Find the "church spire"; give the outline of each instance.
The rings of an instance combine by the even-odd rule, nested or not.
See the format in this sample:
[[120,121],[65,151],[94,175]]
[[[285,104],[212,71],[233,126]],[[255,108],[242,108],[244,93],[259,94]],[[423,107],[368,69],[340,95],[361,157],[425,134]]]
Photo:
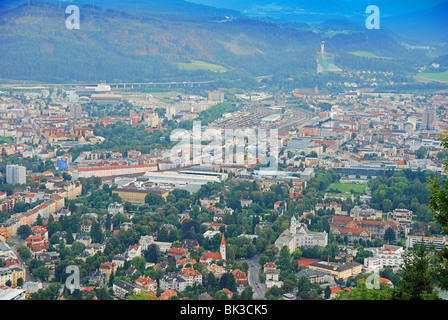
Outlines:
[[226,246],[224,233],[223,232],[220,248],[220,253],[223,261],[224,260],[225,262],[226,258]]

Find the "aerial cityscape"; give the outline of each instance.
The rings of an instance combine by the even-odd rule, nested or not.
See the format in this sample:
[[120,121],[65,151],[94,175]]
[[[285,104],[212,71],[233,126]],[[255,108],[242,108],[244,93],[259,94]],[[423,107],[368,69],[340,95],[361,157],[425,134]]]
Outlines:
[[[424,2],[380,1],[373,7],[368,1],[277,1],[253,0],[242,2],[206,0],[60,1],[11,0],[0,3],[0,230],[0,300],[114,300],[257,301],[242,313],[265,315],[269,310],[262,301],[337,300],[448,300],[448,177],[448,47],[447,2],[434,0]],[[211,315],[223,310],[188,307],[179,313]]]

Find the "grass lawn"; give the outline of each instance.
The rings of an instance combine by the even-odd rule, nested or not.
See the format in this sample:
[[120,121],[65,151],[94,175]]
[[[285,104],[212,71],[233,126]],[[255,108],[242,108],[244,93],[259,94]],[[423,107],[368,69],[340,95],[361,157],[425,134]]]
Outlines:
[[227,69],[219,65],[213,64],[206,62],[198,60],[193,60],[189,63],[177,63],[178,67],[182,69],[191,71],[193,70],[197,70],[216,71],[216,72],[223,71],[227,71]]
[[11,137],[0,137],[0,143],[14,143],[14,139]]
[[349,193],[353,192],[358,194],[362,194],[365,193],[365,190],[367,186],[366,184],[361,184],[341,183],[335,183],[330,189],[329,191],[332,192],[338,192],[338,191],[342,193],[348,192]]
[[446,72],[433,73],[423,72],[416,75],[417,78],[423,78],[425,79],[439,81],[448,83],[448,71],[444,71]]
[[369,58],[386,59],[391,59],[393,58],[387,57],[377,56],[377,55],[371,52],[365,51],[351,51],[353,52],[348,52],[348,53],[356,56]]

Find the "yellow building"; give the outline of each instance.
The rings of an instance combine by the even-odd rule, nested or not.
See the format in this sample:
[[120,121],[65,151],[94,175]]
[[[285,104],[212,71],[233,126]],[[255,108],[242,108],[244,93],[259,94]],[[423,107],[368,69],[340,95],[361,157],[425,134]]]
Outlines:
[[145,202],[145,198],[148,193],[154,193],[160,195],[166,200],[168,195],[170,191],[156,188],[137,189],[139,188],[118,188],[113,190],[113,193],[117,193],[123,201],[124,202],[129,202],[135,204],[144,204]]
[[362,269],[362,264],[355,262],[350,262],[342,264],[320,261],[322,262],[316,262],[309,265],[310,269],[319,271],[334,276],[335,279],[346,279],[352,276],[355,276],[361,273]]
[[19,267],[15,267],[10,269],[12,270],[11,279],[12,287],[16,287],[18,284],[18,280],[20,279],[24,280],[23,281],[24,284],[26,281],[26,273],[25,268]]
[[26,280],[26,276],[25,269],[20,267],[13,267],[9,268],[0,268],[0,285],[7,285],[8,281],[12,282],[11,283],[11,288],[17,287],[17,283],[20,278],[23,280],[23,284]]

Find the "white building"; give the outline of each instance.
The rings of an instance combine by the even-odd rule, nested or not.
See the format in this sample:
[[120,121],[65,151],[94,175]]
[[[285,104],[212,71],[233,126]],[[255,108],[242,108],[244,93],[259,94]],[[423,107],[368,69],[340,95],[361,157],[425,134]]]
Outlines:
[[131,260],[136,257],[141,257],[142,255],[141,245],[140,242],[138,244],[129,246],[127,253],[127,260]]
[[383,247],[376,248],[366,248],[366,250],[373,252],[373,256],[364,259],[364,267],[367,272],[372,271],[377,272],[381,269],[388,267],[401,267],[404,262],[403,256],[404,250],[402,247],[389,245],[383,245]]
[[169,274],[162,275],[162,276],[159,280],[159,288],[164,291],[169,290],[174,290],[178,292],[180,292],[185,291],[187,286],[187,282],[184,278],[179,275],[175,273],[167,273]]
[[392,215],[392,219],[397,222],[399,229],[401,230],[407,235],[411,229],[412,223],[413,212],[409,210],[405,209],[396,209],[391,213],[388,215]]
[[310,248],[316,246],[323,248],[328,244],[328,235],[325,231],[323,232],[315,232],[309,231],[306,225],[302,223],[298,223],[293,215],[290,224],[290,228],[284,231],[275,242],[275,245],[280,249],[285,245],[287,245],[289,249],[290,253],[292,253],[298,248]]
[[447,245],[447,240],[445,236],[443,237],[433,237],[413,236],[408,236],[406,240],[406,249],[411,249],[417,244],[423,241],[426,247],[432,246],[432,244],[435,248],[435,249],[439,250]]
[[7,165],[6,168],[6,173],[7,183],[12,185],[19,184],[26,184],[26,167],[22,166],[14,165]]
[[7,286],[0,286],[0,300],[25,300],[26,295],[26,291],[25,289],[11,288]]
[[162,253],[166,253],[171,248],[172,244],[171,242],[165,242],[155,241],[153,237],[148,235],[146,236],[141,236],[139,243],[140,243],[141,249],[142,252],[147,250],[150,245],[153,244],[157,245]]
[[112,215],[119,214],[123,214],[124,212],[124,208],[123,204],[117,203],[119,202],[116,202],[109,204],[108,209],[108,213]]
[[114,296],[120,299],[125,299],[126,295],[131,294],[134,292],[140,292],[141,290],[138,286],[129,283],[122,280],[117,280],[113,285],[113,290]]

